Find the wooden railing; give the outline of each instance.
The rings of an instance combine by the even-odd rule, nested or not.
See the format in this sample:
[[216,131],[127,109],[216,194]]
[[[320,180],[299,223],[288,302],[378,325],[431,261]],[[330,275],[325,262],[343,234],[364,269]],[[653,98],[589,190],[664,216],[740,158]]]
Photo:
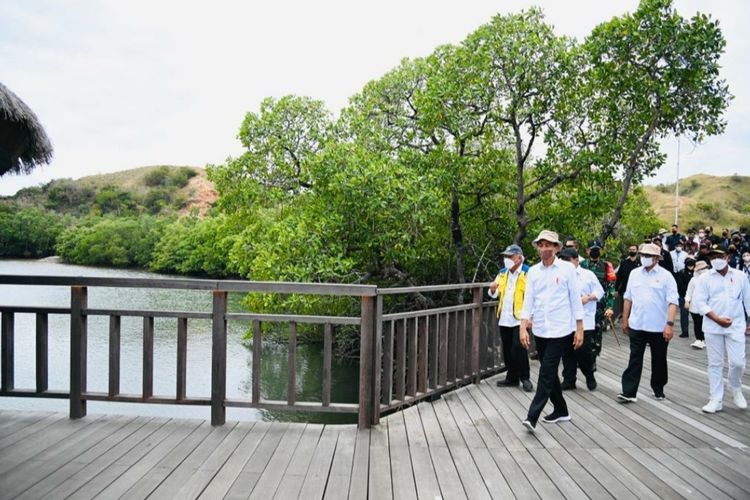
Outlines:
[[[48,277],[0,275],[0,285],[69,286],[71,291],[70,308],[0,305],[1,315],[0,396],[69,398],[71,419],[86,416],[86,401],[110,401],[171,404],[210,405],[212,425],[225,423],[227,406],[284,410],[358,413],[358,427],[365,428],[378,423],[380,415],[496,373],[503,369],[493,311],[495,302],[483,302],[482,284],[384,289],[366,285],[353,285],[169,279]],[[324,295],[356,297],[362,302],[359,317],[240,313],[228,313],[228,292]],[[88,308],[88,287],[151,288],[186,290],[209,290],[213,293],[212,312],[193,312]],[[335,328],[344,325],[360,326],[359,400],[356,404],[331,401],[332,340]],[[323,325],[323,371],[320,401],[298,401],[296,391],[297,328],[299,324]],[[229,399],[226,394],[227,360],[227,323],[234,320],[251,321],[253,329],[251,399]],[[286,401],[262,399],[261,394],[263,323],[285,324],[288,328],[288,376]],[[211,321],[211,393],[202,397],[187,397],[186,392],[188,319],[206,319]],[[176,383],[174,396],[153,394],[154,318],[175,318],[177,324]],[[142,389],[140,394],[121,394],[120,389],[121,321],[122,317],[138,317],[143,319],[142,368]],[[70,319],[70,391],[48,390],[48,345],[49,315],[68,315]],[[88,318],[94,316],[109,317],[108,392],[87,391],[87,352]],[[36,385],[34,389],[16,387],[14,381],[15,314],[34,314],[36,319]],[[470,303],[447,307],[383,314],[383,298],[389,295],[448,291],[462,289],[471,290],[474,300]]]

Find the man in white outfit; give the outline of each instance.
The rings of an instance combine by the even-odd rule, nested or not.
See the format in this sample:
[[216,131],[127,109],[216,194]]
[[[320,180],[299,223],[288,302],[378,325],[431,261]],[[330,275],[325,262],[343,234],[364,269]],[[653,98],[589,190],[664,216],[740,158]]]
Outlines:
[[729,365],[728,374],[728,384],[732,392],[734,404],[741,409],[747,408],[747,403],[741,391],[741,380],[746,362],[745,335],[750,334],[746,313],[750,311],[750,282],[742,272],[728,267],[728,257],[721,248],[715,246],[708,251],[712,270],[700,277],[696,283],[693,301],[695,309],[704,316],[703,328],[708,354],[708,375],[710,390],[710,400],[701,410],[706,413],[714,413],[721,410],[723,405],[724,386],[723,375],[724,355],[726,351]]
[[530,268],[528,273],[519,332],[521,345],[528,350],[530,343],[529,329],[533,328],[540,364],[536,393],[528,410],[528,416],[522,423],[530,432],[534,432],[538,420],[548,401],[553,403],[553,412],[541,418],[544,423],[557,423],[571,420],[561,388],[558,373],[559,364],[564,352],[569,349],[580,349],[584,339],[583,323],[584,314],[580,290],[574,266],[559,259],[555,255],[562,247],[557,233],[544,229],[532,243],[537,248],[541,261]]
[[595,321],[597,302],[604,298],[605,292],[596,275],[591,271],[580,266],[580,258],[578,252],[573,248],[564,248],[561,252],[559,258],[574,265],[581,293],[581,300],[584,310],[584,339],[582,348],[577,350],[569,349],[563,353],[563,380],[561,386],[562,391],[576,389],[576,378],[577,368],[580,368],[586,379],[587,388],[592,391],[596,389],[597,385],[593,370],[594,356],[594,351],[593,347],[595,331]]

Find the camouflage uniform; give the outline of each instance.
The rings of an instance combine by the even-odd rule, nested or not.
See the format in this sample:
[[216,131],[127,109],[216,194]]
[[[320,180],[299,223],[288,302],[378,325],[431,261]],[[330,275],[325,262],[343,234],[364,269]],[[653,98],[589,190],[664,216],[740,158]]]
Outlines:
[[613,309],[614,305],[614,291],[615,277],[612,265],[606,260],[599,258],[596,262],[586,259],[580,262],[580,266],[593,272],[596,276],[605,291],[605,295],[603,299],[597,302],[593,348],[595,358],[601,351],[603,333],[606,329],[607,323],[604,313],[607,309]]

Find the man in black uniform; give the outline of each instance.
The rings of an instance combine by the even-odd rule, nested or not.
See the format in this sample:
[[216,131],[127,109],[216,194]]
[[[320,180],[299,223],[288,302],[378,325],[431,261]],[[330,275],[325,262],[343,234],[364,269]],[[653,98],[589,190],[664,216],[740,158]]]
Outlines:
[[628,248],[628,255],[621,260],[616,273],[615,290],[615,296],[616,302],[615,306],[616,314],[619,318],[622,312],[623,298],[631,271],[641,265],[637,255],[638,248],[637,245],[630,245]]

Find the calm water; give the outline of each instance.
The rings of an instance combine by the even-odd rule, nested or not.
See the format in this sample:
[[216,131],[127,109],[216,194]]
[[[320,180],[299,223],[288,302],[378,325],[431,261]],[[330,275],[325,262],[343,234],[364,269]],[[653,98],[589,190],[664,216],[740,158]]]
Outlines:
[[[199,291],[99,288],[91,287],[88,293],[89,308],[170,310],[211,312],[211,291]],[[190,319],[188,323],[187,396],[210,397],[211,325],[209,320]],[[251,399],[252,352],[243,337],[250,326],[247,322],[230,321],[228,328],[227,357],[227,398]],[[154,395],[175,396],[177,319],[156,317],[154,336]],[[33,261],[0,260],[0,274],[59,276],[137,277],[166,277],[148,272],[64,265],[52,258]],[[140,394],[142,385],[142,334],[143,322],[141,318],[123,317],[121,325],[121,374],[120,389],[122,393]],[[108,392],[108,316],[91,316],[88,321],[88,389],[97,392]],[[32,314],[15,314],[15,387],[21,389],[33,389],[35,385],[35,320]],[[67,316],[49,315],[49,389],[68,390],[69,376],[69,320]],[[0,285],[0,305],[70,307],[69,287]],[[267,399],[286,400],[288,364],[286,345],[265,343],[262,356],[261,395]],[[320,401],[322,380],[322,344],[297,346],[297,401]],[[89,413],[117,413],[199,418],[210,418],[210,407],[94,402],[88,402]],[[332,401],[349,403],[357,401],[358,368],[356,363],[335,360],[332,369]],[[354,422],[356,417],[320,414],[304,414],[228,408],[226,418],[237,420],[277,419],[328,422]],[[0,408],[68,411],[68,401],[37,398],[0,398]],[[229,294],[230,312],[246,312],[241,305],[243,294]]]

